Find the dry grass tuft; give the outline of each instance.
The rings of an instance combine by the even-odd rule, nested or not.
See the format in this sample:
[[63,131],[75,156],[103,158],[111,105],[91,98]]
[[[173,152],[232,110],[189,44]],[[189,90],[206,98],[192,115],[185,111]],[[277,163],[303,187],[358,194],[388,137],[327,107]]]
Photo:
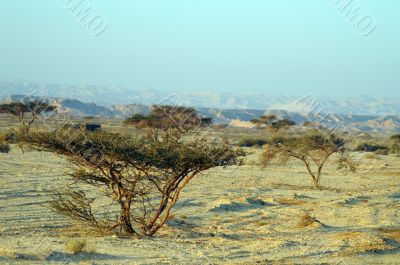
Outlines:
[[307,213],[303,215],[302,215],[299,222],[298,221],[297,227],[299,228],[303,228],[308,227],[314,225],[318,225],[321,223],[318,220],[311,216]]
[[65,247],[65,250],[73,254],[86,253],[93,253],[95,252],[94,248],[90,248],[87,243],[86,240],[82,239],[84,240],[73,239],[73,240],[68,241]]
[[304,201],[305,200],[300,200],[292,198],[279,198],[275,200],[277,201],[276,202],[283,204],[292,206],[295,205],[302,205],[308,202]]

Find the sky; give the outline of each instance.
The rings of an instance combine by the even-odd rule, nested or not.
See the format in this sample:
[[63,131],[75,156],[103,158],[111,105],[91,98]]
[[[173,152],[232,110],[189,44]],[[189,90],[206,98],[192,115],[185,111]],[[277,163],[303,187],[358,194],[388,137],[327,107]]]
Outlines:
[[[299,96],[309,93],[320,96],[339,97],[370,95],[389,97],[400,97],[400,13],[400,0],[353,0],[346,9],[342,10],[346,0],[314,0],[304,1],[282,0],[122,0],[117,1],[95,0],[1,0],[0,5],[0,80],[10,80],[19,79],[47,83],[115,85],[134,90],[197,91],[244,93],[260,92],[273,95]],[[87,17],[83,19],[76,13],[90,7]],[[351,22],[350,19],[356,10],[360,12]]]

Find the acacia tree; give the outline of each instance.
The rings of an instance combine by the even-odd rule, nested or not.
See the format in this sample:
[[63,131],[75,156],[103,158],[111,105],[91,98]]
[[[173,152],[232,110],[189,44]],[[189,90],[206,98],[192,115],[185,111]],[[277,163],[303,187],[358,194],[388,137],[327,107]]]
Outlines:
[[354,172],[356,171],[357,165],[350,157],[348,151],[345,146],[345,141],[333,135],[325,136],[321,134],[317,134],[315,135],[308,135],[301,137],[283,139],[271,145],[265,145],[260,159],[262,164],[266,166],[274,160],[279,160],[284,165],[292,159],[296,159],[303,162],[308,172],[312,178],[314,187],[319,189],[322,170],[326,163],[333,154],[339,154],[339,158],[337,162],[339,169],[345,169]]
[[[71,175],[76,182],[82,182],[94,187],[99,186],[106,190],[105,195],[109,198],[112,215],[118,213],[116,218],[106,215],[101,218],[92,205],[93,199],[88,197],[87,192],[75,187],[59,192],[51,204],[53,209],[74,219],[96,228],[109,230],[130,235],[153,236],[167,221],[171,210],[178,200],[181,191],[193,178],[209,168],[237,164],[244,153],[239,149],[234,149],[227,144],[217,145],[209,143],[205,138],[192,137],[183,141],[181,131],[174,129],[169,129],[162,132],[155,130],[150,130],[146,136],[124,136],[103,131],[95,132],[82,132],[72,139],[73,129],[65,129],[55,132],[33,131],[23,137],[24,142],[37,149],[53,152],[67,157],[73,163],[80,168]],[[99,198],[98,189],[94,189],[94,198]],[[103,209],[96,209],[102,212],[110,212]]]
[[[8,113],[14,115],[18,119],[22,126],[25,132],[27,133],[32,125],[39,116],[43,113],[56,111],[56,108],[57,107],[43,101],[37,100],[31,100],[33,101],[16,102],[8,103],[0,105],[0,113]],[[28,113],[30,113],[30,117],[26,117]]]
[[168,128],[172,128],[179,129],[183,131],[193,130],[193,128],[204,127],[212,125],[212,119],[208,117],[204,117],[198,114],[194,108],[190,108],[181,106],[159,105],[153,105],[151,110],[148,115],[139,114],[135,114],[131,117],[125,120],[125,124],[130,124],[142,128],[146,127],[162,129]]
[[293,121],[288,119],[278,119],[278,117],[274,115],[264,115],[257,119],[254,119],[250,121],[258,127],[266,126],[268,130],[270,130],[273,134],[277,134],[280,130],[286,129],[291,126],[296,125],[297,124]]

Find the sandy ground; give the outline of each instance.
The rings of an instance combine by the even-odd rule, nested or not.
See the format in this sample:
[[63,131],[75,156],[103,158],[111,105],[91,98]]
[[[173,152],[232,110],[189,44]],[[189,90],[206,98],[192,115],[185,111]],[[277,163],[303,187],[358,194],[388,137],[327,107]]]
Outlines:
[[[69,183],[68,172],[69,164],[64,159],[45,152],[22,152],[15,145],[10,154],[0,154],[0,264],[173,264],[391,264],[400,264],[400,158],[392,156],[381,156],[363,161],[358,174],[344,175],[338,172],[333,164],[328,165],[323,176],[321,190],[310,189],[311,180],[300,163],[293,163],[284,168],[275,166],[265,170],[256,165],[256,153],[248,158],[245,166],[212,169],[193,180],[181,196],[181,200],[172,213],[173,217],[162,231],[152,239],[131,239],[106,236],[85,235],[70,225],[67,219],[54,213],[45,207],[51,192]],[[93,253],[74,255],[65,250],[66,243],[77,238],[85,238]],[[359,158],[366,154],[353,154]],[[313,218],[302,218],[306,214]]]

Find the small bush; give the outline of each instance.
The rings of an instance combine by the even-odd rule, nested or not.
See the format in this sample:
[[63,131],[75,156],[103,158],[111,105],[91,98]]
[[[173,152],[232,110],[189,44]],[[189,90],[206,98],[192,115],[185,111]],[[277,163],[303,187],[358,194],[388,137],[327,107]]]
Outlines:
[[359,144],[355,149],[355,151],[364,152],[375,152],[379,151],[384,153],[387,152],[386,154],[388,153],[389,149],[388,147],[381,145],[366,143],[361,143],[363,144]]
[[14,131],[8,131],[7,133],[6,131],[5,137],[5,141],[10,144],[17,144],[18,141],[16,132]]
[[258,146],[262,146],[268,143],[266,140],[262,139],[244,138],[239,141],[238,145],[242,147],[249,147]]
[[87,245],[86,240],[77,240],[76,239],[68,241],[66,245],[65,244],[65,249],[66,251],[71,253],[76,254],[84,252],[88,252],[86,248],[87,248]]

